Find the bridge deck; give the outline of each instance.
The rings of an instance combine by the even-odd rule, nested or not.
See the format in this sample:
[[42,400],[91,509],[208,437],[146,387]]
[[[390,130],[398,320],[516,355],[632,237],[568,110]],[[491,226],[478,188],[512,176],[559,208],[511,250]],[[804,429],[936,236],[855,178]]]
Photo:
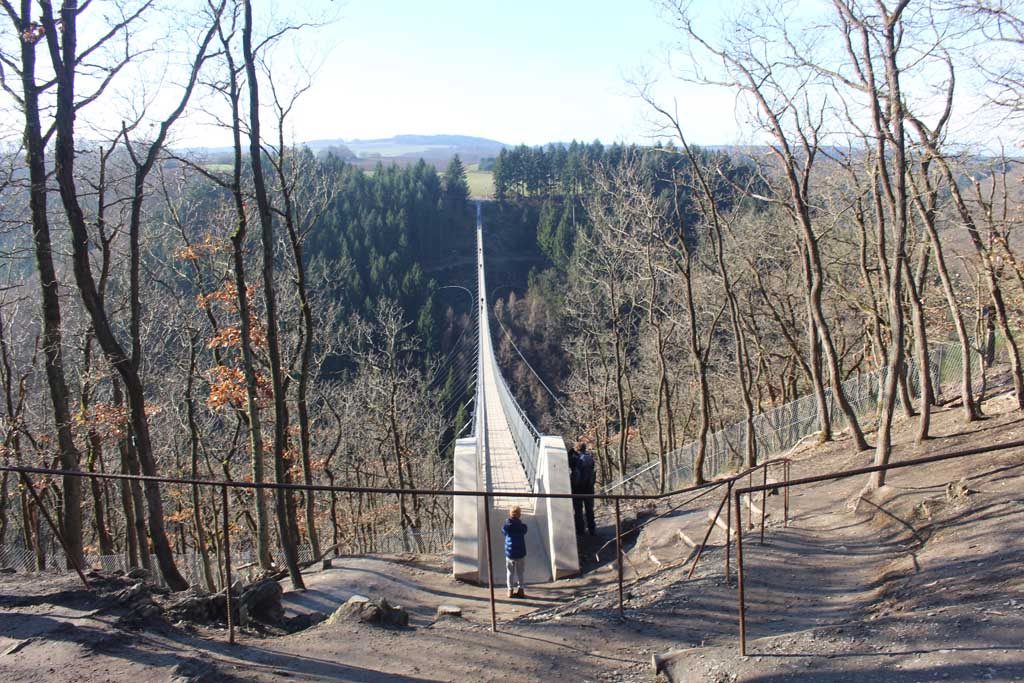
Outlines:
[[[488,489],[497,492],[507,491],[526,492],[531,490],[514,444],[511,432],[499,397],[493,365],[485,362],[483,370],[483,384],[485,395],[487,438],[489,456],[483,464],[487,468],[483,479],[488,485]],[[524,515],[532,515],[535,511],[535,499],[523,498],[507,498],[498,496],[493,499],[493,509],[506,511],[517,503],[522,509]]]

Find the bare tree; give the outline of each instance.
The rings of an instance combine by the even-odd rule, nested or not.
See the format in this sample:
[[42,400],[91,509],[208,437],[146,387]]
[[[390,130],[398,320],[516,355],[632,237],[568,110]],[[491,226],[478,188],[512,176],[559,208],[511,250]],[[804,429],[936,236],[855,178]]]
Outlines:
[[[124,381],[136,449],[143,473],[154,476],[157,472],[146,411],[144,387],[140,372],[139,291],[139,228],[145,183],[171,127],[187,106],[206,56],[206,51],[219,23],[220,7],[214,11],[211,24],[200,41],[178,104],[160,124],[155,139],[142,156],[137,157],[125,131],[126,144],[136,168],[131,221],[129,227],[131,316],[130,321],[131,353],[126,352],[114,333],[109,316],[92,273],[89,251],[89,234],[76,183],[75,170],[75,113],[82,105],[98,96],[98,92],[76,101],[75,75],[80,62],[93,48],[80,53],[77,46],[77,21],[79,13],[85,10],[73,3],[62,6],[59,30],[49,3],[42,3],[42,24],[57,85],[55,168],[61,197],[72,234],[73,260],[76,282],[101,347]],[[189,585],[177,570],[164,528],[163,507],[158,484],[146,482],[145,487],[148,506],[150,535],[162,576],[172,589],[179,590]],[[125,31],[149,9],[152,3],[147,1],[112,28],[107,36],[117,35]],[[107,83],[133,56],[130,49],[125,57],[108,70]]]
[[[275,478],[279,484],[290,483],[287,449],[288,413],[282,370],[274,273],[274,254],[273,217],[262,165],[262,151],[260,133],[259,89],[256,60],[252,40],[252,8],[249,0],[245,0],[242,34],[242,49],[249,101],[248,123],[249,137],[249,158],[256,201],[261,228],[261,239],[263,250],[263,279],[266,314],[266,331],[274,405],[274,456]],[[276,492],[278,531],[293,587],[304,590],[304,584],[298,564],[297,541],[297,529],[294,523],[294,502],[290,491],[280,488]]]
[[766,52],[761,50],[770,40],[761,32],[769,18],[755,16],[735,25],[731,45],[717,46],[704,37],[695,27],[689,5],[678,0],[665,0],[662,4],[687,40],[722,64],[725,72],[722,81],[707,77],[700,80],[729,87],[750,97],[759,115],[758,123],[773,140],[770,149],[781,175],[781,187],[774,187],[768,176],[763,177],[772,194],[754,196],[760,199],[777,203],[790,213],[794,227],[803,240],[806,263],[807,303],[815,328],[812,348],[820,339],[830,374],[833,397],[850,427],[856,450],[866,450],[868,446],[855,412],[843,390],[840,357],[830,325],[825,315],[823,300],[825,277],[819,235],[815,232],[812,202],[812,173],[821,145],[820,136],[825,121],[805,91],[801,91],[805,82],[798,74],[794,83],[783,82],[779,67]]

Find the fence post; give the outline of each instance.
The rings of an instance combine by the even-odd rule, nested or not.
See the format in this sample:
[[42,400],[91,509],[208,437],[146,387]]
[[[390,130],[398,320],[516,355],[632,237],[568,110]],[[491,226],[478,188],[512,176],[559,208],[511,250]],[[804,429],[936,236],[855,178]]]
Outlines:
[[619,618],[624,620],[623,589],[623,554],[621,538],[621,513],[620,498],[615,498],[616,530],[617,565],[618,585],[618,602]]
[[486,536],[487,568],[491,619],[491,628],[492,632],[496,632],[496,611],[493,570],[493,557],[491,533],[490,496],[484,494],[484,501],[485,528]]
[[225,587],[226,609],[228,632],[228,641],[232,646],[235,642],[235,637],[233,615],[233,602],[231,593],[232,587],[232,578],[229,521],[229,502],[227,484],[221,486],[222,498],[222,516],[224,547],[224,558],[226,583]]

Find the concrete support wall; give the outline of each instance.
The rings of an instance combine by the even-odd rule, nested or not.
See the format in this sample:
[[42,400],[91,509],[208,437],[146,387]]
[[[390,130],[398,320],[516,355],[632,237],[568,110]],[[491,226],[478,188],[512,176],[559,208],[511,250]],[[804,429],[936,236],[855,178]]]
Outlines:
[[[535,504],[535,514],[523,516],[530,530],[527,537],[528,547],[527,579],[531,583],[546,582],[579,574],[580,569],[571,499],[531,499]],[[483,584],[487,582],[487,570],[482,498],[459,496],[453,498],[453,575],[456,579]],[[566,449],[561,437],[544,436],[542,440],[538,462],[537,493],[570,493],[570,485]],[[480,479],[476,438],[467,438],[456,441],[454,457],[454,490],[481,490],[486,487]],[[492,508],[492,538],[495,585],[504,586],[504,570],[503,539],[500,529],[508,513],[505,508]]]
[[[453,574],[456,579],[465,581],[478,582],[483,578],[480,574],[481,559],[481,534],[482,500],[469,496],[453,496]],[[454,451],[454,475],[453,486],[454,490],[481,490],[476,438],[457,439]]]
[[[579,574],[580,568],[571,498],[559,499],[537,499],[535,520],[546,541],[552,580]],[[570,493],[571,489],[566,448],[562,437],[542,436],[537,467],[537,493]]]

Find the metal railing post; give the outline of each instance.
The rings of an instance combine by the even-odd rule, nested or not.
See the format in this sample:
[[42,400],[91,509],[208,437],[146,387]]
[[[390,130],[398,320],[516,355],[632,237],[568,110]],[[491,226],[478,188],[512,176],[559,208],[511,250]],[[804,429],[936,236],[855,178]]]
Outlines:
[[624,619],[623,575],[623,552],[621,538],[621,510],[620,499],[615,498],[616,532],[617,566],[618,590],[618,602],[619,618]]
[[[752,479],[754,470],[752,468],[748,473],[748,488],[753,488],[753,479]],[[753,509],[753,501],[752,496],[748,493],[748,503]],[[754,527],[752,516],[751,516],[749,529]],[[738,524],[742,523],[742,516],[738,516],[737,521]]]
[[784,493],[784,527],[788,527],[789,507],[789,496],[790,466],[790,462],[788,459],[784,461],[784,478],[785,482]]
[[232,584],[231,554],[230,545],[229,516],[229,498],[226,484],[221,486],[222,497],[222,516],[224,547],[224,559],[226,584],[225,588],[227,624],[228,628],[228,642],[233,645],[235,641],[235,636],[233,615]]
[[[766,488],[762,492],[761,518],[760,521],[760,544],[764,546],[766,515],[766,500],[768,492]],[[765,460],[763,467],[763,476],[762,485],[766,487],[767,486],[767,481],[768,469],[770,462],[769,460]]]
[[724,576],[727,584],[730,580],[730,552],[732,541],[732,525],[731,514],[732,506],[729,501],[731,497],[733,489],[733,482],[729,481],[724,501],[726,504],[726,538],[724,558],[725,566]]
[[[739,619],[739,648],[741,656],[746,656],[746,636],[745,613],[744,578],[743,558],[742,549],[742,525],[740,522],[737,526],[736,539],[737,551],[738,595]],[[739,491],[735,493],[735,504],[738,521],[741,519],[741,506],[740,502],[742,495]]]
[[485,528],[486,536],[487,567],[491,620],[491,628],[492,632],[496,632],[497,628],[496,615],[496,606],[494,586],[493,567],[493,555],[491,534],[490,496],[484,494],[484,501]]

